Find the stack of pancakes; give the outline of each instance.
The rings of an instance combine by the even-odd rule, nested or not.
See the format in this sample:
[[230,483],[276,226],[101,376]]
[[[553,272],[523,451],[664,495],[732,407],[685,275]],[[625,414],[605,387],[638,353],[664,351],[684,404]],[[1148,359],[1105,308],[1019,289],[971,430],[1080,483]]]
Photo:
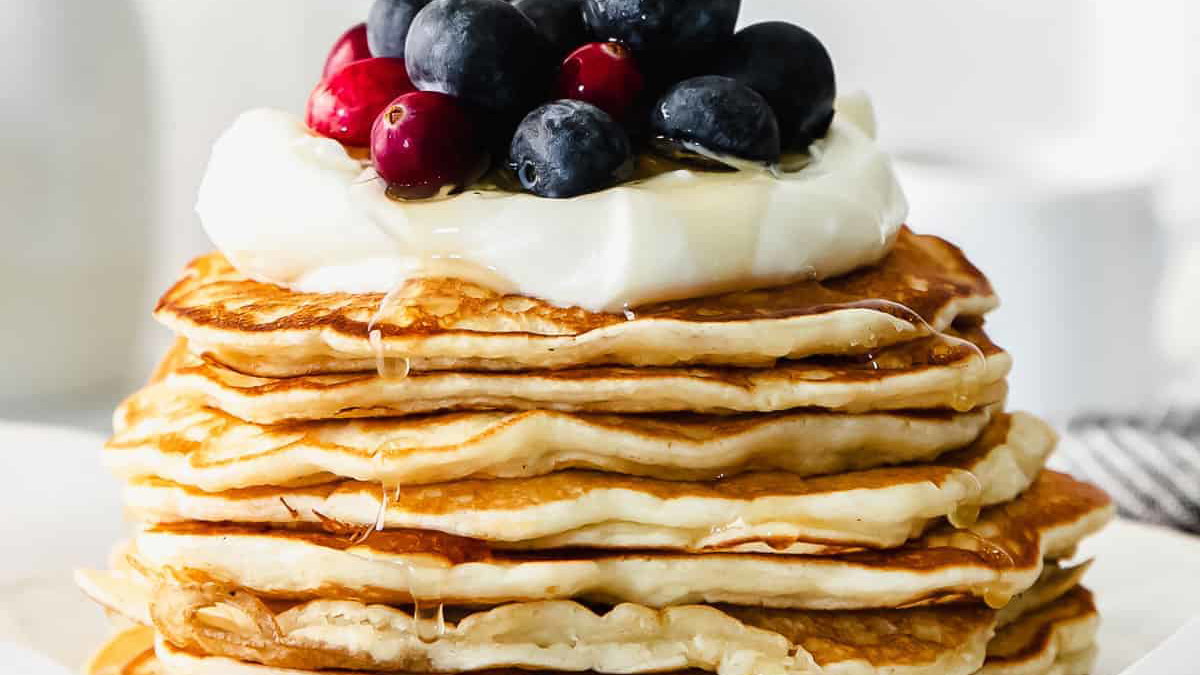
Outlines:
[[150,384],[119,407],[106,461],[124,480],[126,504],[141,526],[105,572],[80,572],[78,581],[125,626],[93,663],[93,672],[246,675],[326,671],[369,673],[557,672],[769,674],[1083,674],[1090,668],[1097,617],[1088,591],[1077,585],[1084,569],[1062,562],[1112,515],[1104,493],[1043,467],[1057,439],[1039,418],[1003,409],[1010,357],[988,339],[981,319],[997,302],[987,280],[951,244],[904,229],[886,260],[843,277],[637,308],[623,316],[560,308],[451,279],[414,279],[391,295],[303,294],[246,279],[217,254],[198,259],[158,305],[157,316],[181,336]]

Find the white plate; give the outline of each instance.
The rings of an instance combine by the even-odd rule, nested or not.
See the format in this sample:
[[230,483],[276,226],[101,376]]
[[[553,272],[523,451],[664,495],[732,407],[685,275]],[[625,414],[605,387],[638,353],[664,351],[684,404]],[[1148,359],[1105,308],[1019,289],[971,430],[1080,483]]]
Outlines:
[[[100,437],[73,431],[0,422],[0,475],[7,477],[0,492],[0,513],[20,516],[0,518],[0,656],[5,648],[29,648],[75,672],[106,632],[102,615],[72,585],[69,572],[77,566],[103,566],[111,544],[123,534],[115,482],[99,466]],[[1200,539],[1121,520],[1083,546],[1079,556],[1097,558],[1086,582],[1097,594],[1103,618],[1100,661],[1092,675],[1115,675],[1168,637],[1191,617],[1200,615]],[[34,670],[22,675],[60,675],[60,670]]]
[[1117,521],[1100,534],[1084,543],[1080,549],[1080,558],[1092,557],[1096,560],[1084,583],[1095,592],[1102,619],[1101,631],[1098,639],[1101,651],[1098,664],[1091,675],[1116,675],[1161,643],[1200,612],[1200,539],[1165,529],[1127,521]]
[[[108,632],[101,613],[71,585],[71,571],[80,566],[104,566],[111,545],[123,535],[117,482],[101,467],[100,452],[104,437],[73,430],[0,421],[0,526],[0,648],[0,663],[11,663],[12,646],[22,646],[45,655],[75,672]],[[36,675],[50,672],[23,664],[23,670],[7,672]]]

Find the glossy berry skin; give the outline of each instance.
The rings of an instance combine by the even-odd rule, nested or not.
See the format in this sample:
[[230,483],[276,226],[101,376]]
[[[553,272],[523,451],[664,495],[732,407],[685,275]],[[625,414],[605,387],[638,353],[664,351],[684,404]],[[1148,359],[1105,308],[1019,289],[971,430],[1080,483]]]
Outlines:
[[582,13],[582,0],[516,0],[512,4],[533,21],[558,55],[565,55],[577,47],[590,41],[590,35],[584,23]]
[[336,41],[327,58],[323,71],[322,78],[327,78],[351,63],[373,57],[368,46],[366,24],[360,23],[349,29]]
[[[778,163],[780,156],[780,138],[776,116],[763,96],[732,78],[717,76],[700,76],[673,85],[655,105],[651,115],[651,131],[659,148],[708,160],[727,158],[765,164]],[[699,146],[703,153],[686,146]]]
[[605,42],[585,45],[572,52],[564,61],[560,69],[557,94],[561,98],[577,99],[593,104],[606,112],[616,120],[623,121],[627,119],[644,87],[644,79],[630,50],[619,43]]
[[406,56],[410,77],[419,89],[450,94],[488,112],[515,119],[531,108],[549,92],[554,64],[548,44],[531,20],[504,0],[433,0],[414,18],[408,37]]
[[633,169],[631,145],[625,130],[605,112],[588,103],[572,100],[559,100],[541,106],[527,115],[518,127],[511,144],[509,163],[524,188],[540,196],[554,198],[567,198],[608,188],[631,177]]
[[740,0],[583,0],[584,20],[595,38],[602,41],[615,40],[623,42],[640,55],[653,54],[655,58],[668,58],[672,56],[697,55],[720,46],[733,35],[740,9]]
[[307,125],[316,133],[338,140],[349,146],[366,146],[370,142],[371,130],[377,116],[395,97],[415,89],[408,77],[403,59],[372,58],[351,63],[321,82],[309,97],[307,108]]
[[371,158],[376,171],[389,185],[389,193],[406,198],[427,198],[464,187],[478,178],[486,167],[486,154],[469,113],[454,97],[442,93],[417,91],[405,94],[394,100],[377,118],[371,134]]
[[826,135],[834,114],[834,101],[837,91],[833,64],[827,50],[815,36],[803,28],[783,22],[766,22],[750,26],[736,33],[714,68],[715,73],[731,77],[756,90],[766,98],[775,111],[779,121],[783,148],[789,151],[804,151],[816,139]]
[[430,0],[375,0],[369,10],[367,24],[369,45],[373,55],[382,57],[405,58],[405,47],[411,23],[419,11],[427,4]]

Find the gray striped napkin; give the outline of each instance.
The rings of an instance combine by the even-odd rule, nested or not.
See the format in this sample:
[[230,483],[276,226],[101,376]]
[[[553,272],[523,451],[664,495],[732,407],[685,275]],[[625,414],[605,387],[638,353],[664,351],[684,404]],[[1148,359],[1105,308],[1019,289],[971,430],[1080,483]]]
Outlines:
[[1200,410],[1183,410],[1175,409],[1156,416],[1086,415],[1072,419],[1057,454],[1058,466],[1105,489],[1113,497],[1122,516],[1200,534]]

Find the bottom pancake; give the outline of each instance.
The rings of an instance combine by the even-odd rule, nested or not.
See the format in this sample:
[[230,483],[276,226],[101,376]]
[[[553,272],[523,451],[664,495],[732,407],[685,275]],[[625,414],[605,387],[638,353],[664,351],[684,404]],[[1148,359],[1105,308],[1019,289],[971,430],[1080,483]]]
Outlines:
[[[637,635],[624,638],[633,644],[621,649],[619,632],[600,636],[580,631],[572,643],[557,643],[553,622],[563,617],[529,614],[544,630],[509,623],[506,630],[480,632],[477,667],[453,669],[486,671],[492,675],[527,673],[600,672],[714,672],[724,675],[756,675],[760,673],[822,673],[829,675],[1083,675],[1091,667],[1098,618],[1089,591],[1073,585],[1081,570],[1052,573],[1020,599],[1021,613],[997,612],[981,606],[957,606],[903,610],[839,612],[787,612],[756,610],[741,619],[742,636],[732,633],[711,635],[726,640],[708,645],[710,634],[699,633],[680,640],[675,652],[712,651],[710,666],[668,666],[662,644],[636,642]],[[297,649],[294,660],[254,658],[251,639],[243,639],[241,647],[211,650],[160,633],[154,654],[155,630],[139,626],[119,634],[96,655],[86,675],[297,675],[330,666],[319,654],[321,639],[312,633],[299,638],[312,644],[306,649]],[[376,644],[394,640],[388,630],[403,630],[403,626],[390,626],[376,615],[362,634],[330,633],[350,642],[367,634]],[[340,660],[339,673],[383,673],[431,672],[433,663],[422,669],[377,667],[365,669]],[[606,637],[610,639],[597,669],[567,668],[582,654],[596,654],[595,646]],[[511,661],[514,638],[522,631],[534,644],[525,650],[533,658]],[[429,643],[413,641],[432,655],[443,638]],[[232,614],[213,613],[213,626],[231,621]],[[557,664],[545,668],[531,664],[536,660]],[[448,634],[461,630],[461,624],[448,626]],[[754,646],[776,648],[771,655]],[[694,608],[720,614],[719,608]],[[281,617],[279,628],[291,625]],[[633,630],[650,628],[632,623]],[[776,649],[786,643],[786,653]],[[361,608],[367,612],[384,608]]]

